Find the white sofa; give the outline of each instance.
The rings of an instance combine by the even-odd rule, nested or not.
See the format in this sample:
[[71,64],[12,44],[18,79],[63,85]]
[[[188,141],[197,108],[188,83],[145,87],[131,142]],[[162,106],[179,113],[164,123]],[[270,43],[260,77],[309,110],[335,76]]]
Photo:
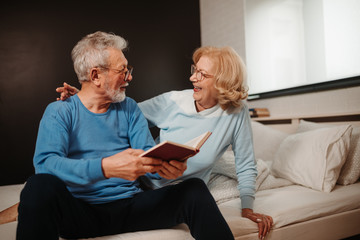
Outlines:
[[[360,170],[360,121],[342,122],[337,124],[352,124],[352,131],[345,127],[333,127],[332,131],[327,124],[318,124],[302,121],[298,118],[290,119],[289,124],[264,125],[254,121],[252,124],[254,137],[255,153],[257,159],[258,175],[256,185],[257,190],[254,211],[270,215],[274,220],[274,227],[266,239],[340,239],[360,234],[360,184],[359,180]],[[214,169],[211,179],[208,185],[224,216],[233,232],[235,239],[258,239],[257,224],[241,216],[241,203],[238,195],[236,177],[234,172],[233,153],[229,150],[224,155]],[[137,232],[94,238],[98,240],[116,240],[120,239],[129,240],[152,239],[156,240],[169,239],[176,240],[193,239],[186,225],[180,225],[171,229],[167,229]],[[0,210],[5,208],[17,202],[23,185],[0,186]],[[15,240],[16,222],[0,225],[0,240]],[[329,143],[325,143],[328,138],[337,139]],[[355,114],[355,119],[360,119],[360,112]],[[257,119],[266,123],[272,119]],[[306,161],[296,162],[306,156]],[[318,181],[324,181],[319,186]]]

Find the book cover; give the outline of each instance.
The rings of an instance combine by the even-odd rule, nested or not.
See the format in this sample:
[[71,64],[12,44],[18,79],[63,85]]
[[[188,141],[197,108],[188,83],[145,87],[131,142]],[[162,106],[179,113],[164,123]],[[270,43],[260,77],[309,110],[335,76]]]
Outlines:
[[209,137],[211,134],[211,132],[205,132],[205,133],[191,140],[184,144],[177,143],[170,141],[165,141],[144,152],[144,153],[139,156],[144,157],[150,157],[159,158],[166,161],[173,160],[177,160],[182,161],[198,153],[201,147]]

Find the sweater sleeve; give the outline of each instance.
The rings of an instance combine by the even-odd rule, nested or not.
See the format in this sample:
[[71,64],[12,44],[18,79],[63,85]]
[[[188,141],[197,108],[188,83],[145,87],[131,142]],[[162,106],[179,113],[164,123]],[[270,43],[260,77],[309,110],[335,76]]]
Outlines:
[[[155,143],[149,130],[147,122],[143,114],[138,106],[134,100],[129,99],[129,103],[131,106],[129,107],[130,111],[128,110],[129,128],[130,144],[132,148],[142,149],[146,151],[155,145]],[[158,173],[147,173],[146,176],[152,179],[159,179],[161,178]]]
[[248,109],[245,105],[240,113],[239,120],[239,124],[238,131],[234,135],[234,137],[232,145],[235,157],[236,172],[238,179],[238,188],[240,192],[240,196],[242,205],[242,208],[248,208],[252,209],[255,196],[255,184],[257,173],[256,163],[255,160],[253,146],[252,133],[250,121],[250,117],[248,111]]
[[149,132],[148,124],[143,114],[139,108],[136,102],[132,99],[128,98],[128,101],[129,107],[125,108],[127,109],[127,116],[129,123],[129,139],[131,147],[136,149],[140,149],[147,150],[154,146],[155,144],[150,131]]
[[139,107],[147,120],[149,124],[149,127],[153,127],[156,126],[160,128],[160,126],[166,121],[168,110],[167,112],[167,107],[169,107],[169,101],[171,92],[167,92],[167,93],[162,94],[147,100],[140,103],[139,102]]
[[83,185],[90,184],[98,180],[105,179],[102,172],[101,163],[102,158],[86,159],[76,159],[76,160],[67,158],[69,145],[69,134],[71,130],[70,124],[71,122],[71,114],[62,114],[57,110],[61,108],[65,111],[71,111],[62,106],[60,108],[58,103],[52,103],[46,109],[40,122],[33,161],[36,173],[46,173],[55,175],[64,181],[68,186],[77,185]]

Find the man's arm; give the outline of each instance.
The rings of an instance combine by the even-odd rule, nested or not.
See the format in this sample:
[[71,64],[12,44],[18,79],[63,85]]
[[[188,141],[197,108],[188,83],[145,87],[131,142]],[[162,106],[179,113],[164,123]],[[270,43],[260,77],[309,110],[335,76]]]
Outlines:
[[181,161],[173,160],[171,161],[164,161],[162,165],[162,167],[158,172],[158,174],[162,177],[166,179],[175,179],[183,175],[183,174],[187,168],[187,160],[185,161]]
[[118,153],[109,157],[102,159],[102,169],[105,177],[110,178],[114,177],[121,178],[132,181],[136,180],[137,178],[150,172],[155,172],[159,171],[162,167],[163,161],[159,159],[144,157],[139,157],[139,155],[145,151],[138,149],[128,149]]
[[62,102],[54,102],[49,105],[45,111],[43,117],[40,122],[36,144],[35,152],[33,161],[36,173],[46,173],[55,175],[61,179],[69,185],[83,185],[92,183],[99,180],[105,179],[101,169],[101,163],[102,159],[100,156],[86,159],[73,159],[69,158],[70,136],[72,130],[71,123],[73,120],[71,116],[72,109],[66,104]]
[[[132,110],[127,112],[128,116],[130,125],[129,130],[130,139],[130,143],[132,147],[138,148],[146,150],[153,146],[155,144],[153,140],[152,136],[148,128],[148,123],[139,107],[133,100],[129,100],[129,104],[133,106],[128,108]],[[156,171],[160,176],[167,179],[174,179],[178,177],[182,176],[187,167],[187,162],[181,162],[174,160],[169,162],[165,161],[162,164],[162,168]]]

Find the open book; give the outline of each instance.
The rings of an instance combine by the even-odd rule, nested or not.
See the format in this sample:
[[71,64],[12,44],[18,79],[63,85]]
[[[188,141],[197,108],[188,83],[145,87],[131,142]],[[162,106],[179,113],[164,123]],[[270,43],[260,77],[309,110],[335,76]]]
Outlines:
[[182,161],[198,153],[201,147],[209,137],[211,134],[211,132],[206,132],[184,144],[177,143],[169,141],[165,141],[158,144],[152,148],[146,151],[139,156],[143,157],[150,157],[159,158],[163,160],[177,160]]

